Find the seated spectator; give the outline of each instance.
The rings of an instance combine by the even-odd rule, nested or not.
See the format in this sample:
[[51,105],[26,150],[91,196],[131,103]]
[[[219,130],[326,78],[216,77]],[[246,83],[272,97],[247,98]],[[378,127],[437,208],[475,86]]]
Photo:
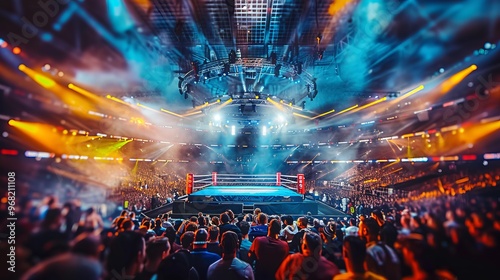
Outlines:
[[107,272],[106,279],[115,279],[119,277],[134,277],[142,270],[142,266],[145,258],[145,241],[141,234],[131,231],[126,231],[120,233],[112,239],[109,247],[109,251],[106,262],[106,270]]
[[193,249],[191,253],[193,264],[198,273],[200,280],[204,280],[207,279],[207,275],[208,267],[212,264],[220,259],[220,255],[207,251],[208,235],[206,229],[200,228],[195,233],[195,239],[193,243]]
[[342,256],[342,246],[343,238],[342,236],[338,237],[336,234],[336,222],[330,221],[324,229],[323,234],[323,239],[324,243],[323,246],[322,255],[330,261],[334,263],[340,269],[344,269],[345,265]]
[[268,232],[268,227],[267,223],[268,219],[267,215],[264,213],[259,213],[258,217],[257,218],[257,222],[258,224],[254,226],[251,226],[250,229],[248,236],[249,236],[249,241],[253,242],[254,238],[260,236],[266,236]]
[[238,236],[239,242],[240,245],[241,243],[242,237],[241,230],[235,225],[230,223],[230,218],[228,214],[224,212],[220,216],[220,220],[221,224],[219,226],[219,239],[221,239],[222,235],[227,231],[231,231],[235,232]]
[[236,254],[239,247],[238,235],[234,232],[230,231],[226,231],[222,236],[221,240],[222,254],[222,258],[214,263],[208,268],[207,277],[208,280],[231,279],[237,280],[239,279],[250,280],[254,280],[254,275],[251,266],[247,263],[237,258]]
[[401,265],[396,253],[393,249],[384,243],[379,241],[379,235],[380,227],[376,220],[372,218],[366,218],[364,222],[365,226],[363,228],[362,239],[366,240],[366,246],[367,254],[365,262],[367,270],[376,274],[384,276],[389,280],[401,279]]
[[302,253],[297,253],[290,255],[284,260],[275,274],[275,278],[278,280],[292,279],[331,280],[335,275],[339,274],[339,270],[336,265],[329,261],[321,255],[322,253],[322,242],[321,238],[318,234],[309,231],[304,233],[301,248],[302,246]]
[[417,234],[412,234],[398,241],[400,245],[404,261],[411,269],[411,275],[404,278],[405,280],[430,279],[435,279],[448,280],[457,279],[451,273],[445,270],[438,270],[436,265],[437,261],[435,256],[433,256],[432,251],[421,235]]
[[181,249],[183,247],[175,242],[176,236],[176,232],[174,228],[172,227],[167,227],[165,232],[164,235],[164,236],[168,238],[168,241],[170,245],[170,254],[171,254]]
[[169,255],[163,260],[161,262],[158,268],[156,280],[169,280],[173,279],[178,280],[198,280],[199,278],[197,271],[194,267],[190,257],[190,253],[185,250],[181,250]]
[[297,224],[290,215],[289,215],[282,217],[283,223],[285,227],[281,230],[280,235],[285,241],[290,242],[292,241],[294,235],[298,232],[298,228]]
[[155,275],[157,271],[161,261],[166,258],[169,254],[170,249],[170,245],[168,241],[168,238],[164,237],[156,237],[151,239],[147,242],[146,249],[146,258],[143,270],[136,276],[135,280],[148,280]]
[[278,220],[273,219],[269,224],[268,234],[264,237],[259,237],[255,238],[249,251],[248,256],[251,264],[255,259],[255,275],[256,279],[268,280],[273,280],[276,272],[281,263],[288,255],[289,251],[288,244],[284,241],[277,239],[281,228],[280,223]]
[[186,231],[181,237],[181,245],[183,250],[186,250],[191,251],[193,247],[194,237],[194,232],[192,231]]
[[71,253],[65,253],[41,262],[26,272],[20,279],[25,280],[39,280],[52,279],[57,280],[61,279],[88,280],[101,280],[103,271],[101,264],[95,259],[89,258],[85,256]]
[[207,245],[207,249],[208,251],[219,255],[220,257],[222,254],[221,249],[219,245],[219,231],[218,226],[214,225],[213,225],[208,229],[209,237],[209,241]]
[[332,279],[337,280],[382,280],[387,279],[382,276],[365,270],[364,266],[364,262],[366,257],[366,245],[364,241],[355,236],[348,236],[344,239],[343,246],[343,255],[347,272],[347,273],[337,275]]
[[242,242],[240,246],[239,254],[239,258],[244,261],[250,263],[250,260],[248,256],[248,253],[252,244],[251,240],[250,242],[248,236],[248,235],[250,228],[250,224],[246,221],[241,221],[239,224],[240,229],[242,233]]
[[101,252],[104,248],[98,235],[87,233],[83,233],[78,236],[72,241],[72,245],[71,252],[89,257],[94,259],[99,260]]
[[294,236],[292,240],[289,244],[289,250],[292,252],[301,252],[302,247],[301,246],[301,240],[303,240],[303,237],[305,233],[310,231],[307,225],[308,225],[308,219],[305,217],[300,217],[297,222],[298,230],[298,231]]
[[155,225],[153,229],[154,233],[155,231],[156,236],[162,236],[166,229],[163,227],[162,226],[162,220],[160,218],[156,218],[155,221]]

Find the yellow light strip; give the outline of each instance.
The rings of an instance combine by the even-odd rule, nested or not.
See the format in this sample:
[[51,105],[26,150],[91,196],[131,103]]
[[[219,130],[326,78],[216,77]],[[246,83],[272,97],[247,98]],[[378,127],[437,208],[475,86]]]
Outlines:
[[357,109],[353,111],[356,112],[357,112],[364,109],[375,105],[379,103],[383,102],[387,100],[387,97],[384,97],[380,99],[370,103],[362,106],[358,108],[355,108]]
[[173,112],[169,111],[165,109],[161,108],[160,111],[173,115],[178,117],[183,118],[183,116]]
[[273,100],[269,97],[265,100],[269,101],[269,102],[280,110],[282,111],[284,110],[283,105]]
[[336,116],[337,116],[344,113],[352,110],[358,107],[359,105],[357,104],[353,106],[343,110],[333,115]]
[[306,116],[295,112],[291,113],[296,116],[311,120],[313,119],[313,118]]
[[336,111],[333,109],[332,110],[325,112],[314,117],[311,119],[314,119],[330,114]]
[[192,113],[187,113],[181,116],[186,117],[194,115],[203,113],[202,112],[201,109],[200,111],[190,112]]
[[416,88],[411,90],[405,94],[400,97],[399,99],[403,99],[408,97],[424,89],[424,85],[421,85]]
[[112,96],[108,94],[107,96],[106,94],[106,98],[116,102],[120,103],[124,105],[130,106],[134,106],[133,105],[122,100],[118,98]]
[[157,110],[147,106],[140,103],[136,103],[137,106],[143,108],[156,112],[160,112]]
[[81,94],[87,97],[96,99],[96,98],[100,97],[99,96],[86,90],[75,85],[71,83],[67,85],[67,87],[72,90]]
[[228,100],[223,103],[215,109],[217,111],[231,103],[232,103],[233,99],[231,98],[228,99]]
[[40,85],[45,88],[51,88],[55,86],[56,86],[56,82],[53,80],[40,74],[39,74],[35,71],[29,68],[25,65],[21,63],[18,67],[18,69],[27,75]]

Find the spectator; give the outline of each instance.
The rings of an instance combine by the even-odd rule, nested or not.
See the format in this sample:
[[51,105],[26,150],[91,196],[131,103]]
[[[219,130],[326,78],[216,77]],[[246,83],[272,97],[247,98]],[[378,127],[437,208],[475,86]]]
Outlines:
[[198,271],[194,268],[190,258],[190,253],[185,250],[180,250],[168,256],[160,263],[157,274],[157,280],[169,280],[173,279],[178,280],[199,280]]
[[214,225],[213,225],[208,229],[209,237],[209,241],[207,245],[207,250],[220,256],[222,255],[221,249],[219,245],[220,245],[218,239],[219,241],[219,231],[218,226]]
[[364,265],[364,261],[366,257],[366,246],[365,242],[357,237],[353,236],[348,236],[344,239],[343,246],[343,255],[347,271],[347,273],[337,275],[332,279],[337,280],[378,280],[382,280],[387,279],[382,276],[365,270]]
[[365,225],[362,234],[362,239],[366,240],[366,246],[367,254],[365,264],[368,271],[384,276],[389,280],[401,279],[401,269],[400,262],[395,251],[383,242],[379,242],[379,234],[380,228],[376,220],[372,218],[367,218],[364,222]]
[[192,231],[187,231],[182,235],[180,240],[181,242],[182,249],[185,250],[191,251],[193,248],[194,236],[194,232]]
[[255,275],[256,279],[273,280],[276,272],[281,263],[288,255],[289,251],[288,244],[284,241],[277,239],[281,228],[280,223],[278,220],[273,219],[269,224],[268,234],[264,237],[257,237],[253,242],[248,254],[249,259],[251,264],[255,259]]
[[302,249],[302,253],[296,253],[288,256],[282,263],[275,275],[277,280],[294,279],[329,280],[339,273],[337,266],[322,256],[322,241],[320,236],[313,232],[305,232],[303,236]]
[[207,279],[210,280],[228,279],[232,279],[239,280],[237,279],[254,280],[254,275],[251,266],[247,263],[242,261],[236,257],[236,253],[239,247],[238,235],[230,230],[225,232],[222,236],[221,240],[222,254],[222,258],[214,263],[208,268]]
[[308,223],[308,219],[305,217],[300,217],[297,222],[298,230],[298,231],[294,236],[292,240],[289,244],[289,248],[291,252],[301,252],[302,247],[301,246],[301,240],[303,240],[304,233],[309,231],[308,226],[307,228]]
[[426,243],[421,235],[417,234],[412,234],[399,241],[404,261],[411,269],[411,275],[404,278],[405,280],[430,279],[437,279],[448,280],[457,279],[450,272],[443,270],[438,270],[437,265],[436,256],[433,256],[431,248]]
[[138,274],[135,280],[150,280],[156,273],[160,264],[160,262],[168,256],[170,251],[170,245],[168,241],[168,238],[164,237],[158,237],[150,239],[147,243],[146,248],[146,258],[144,266],[142,272]]
[[200,280],[204,280],[207,279],[207,273],[209,266],[215,262],[220,259],[220,256],[207,250],[208,236],[206,229],[200,228],[195,233],[195,240],[193,243],[193,249],[191,252],[192,259],[194,268],[197,270]]
[[284,226],[284,227],[280,233],[280,235],[285,241],[290,242],[292,241],[294,235],[298,232],[298,228],[297,224],[290,215],[287,215],[282,218]]
[[142,267],[145,257],[145,242],[143,237],[138,232],[126,231],[122,232],[112,239],[109,248],[106,264],[106,270],[107,272],[106,279],[114,279],[118,277],[135,277],[138,273],[142,271]]
[[259,213],[257,219],[257,225],[251,227],[248,236],[249,234],[249,239],[252,243],[256,236],[257,237],[262,236],[266,236],[268,232],[268,224],[267,226],[268,219],[267,215],[264,213]]
[[228,214],[226,213],[222,213],[220,216],[220,220],[221,224],[219,226],[219,236],[220,240],[222,236],[226,231],[231,231],[235,232],[238,236],[239,242],[237,243],[241,244],[242,237],[241,230],[235,225],[230,223],[230,218]]
[[240,244],[239,257],[242,260],[246,262],[250,263],[250,260],[248,256],[248,253],[253,242],[249,241],[248,235],[250,228],[250,224],[246,221],[241,221],[239,224],[240,229],[242,233],[242,243]]
[[96,259],[92,259],[84,256],[70,253],[62,254],[44,261],[35,266],[25,273],[20,279],[25,280],[39,280],[52,279],[56,280],[60,279],[89,280],[100,280],[102,275],[102,266]]

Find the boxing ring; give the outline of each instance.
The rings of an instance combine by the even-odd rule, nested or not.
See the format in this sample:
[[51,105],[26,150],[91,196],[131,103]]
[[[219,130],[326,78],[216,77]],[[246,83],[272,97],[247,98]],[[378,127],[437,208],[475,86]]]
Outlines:
[[219,174],[214,172],[211,174],[196,174],[188,173],[186,179],[186,186],[187,200],[174,205],[174,213],[195,213],[199,212],[210,213],[221,213],[230,208],[235,213],[251,213],[255,208],[259,208],[266,213],[271,214],[296,213],[317,213],[317,207],[316,203],[304,202],[305,186],[305,179],[303,174],[294,175],[283,175],[279,172],[275,174]]
[[216,201],[221,202],[225,201],[252,202],[302,202],[305,191],[305,179],[303,174],[298,174],[297,176],[283,175],[279,172],[275,174],[260,174],[256,175],[244,174],[220,174],[214,173],[207,175],[201,175],[187,174],[186,187],[186,191],[189,201]]

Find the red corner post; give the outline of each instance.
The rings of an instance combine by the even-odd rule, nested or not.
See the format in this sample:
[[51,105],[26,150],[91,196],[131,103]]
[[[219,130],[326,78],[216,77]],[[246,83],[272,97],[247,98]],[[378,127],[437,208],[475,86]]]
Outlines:
[[305,194],[305,179],[304,174],[298,174],[297,177],[297,192],[300,194]]
[[193,191],[194,183],[194,175],[192,173],[188,173],[186,179],[186,194],[190,195]]
[[217,185],[217,172],[212,172],[212,185],[215,186]]
[[276,186],[280,186],[281,184],[281,172],[277,172],[276,175]]

